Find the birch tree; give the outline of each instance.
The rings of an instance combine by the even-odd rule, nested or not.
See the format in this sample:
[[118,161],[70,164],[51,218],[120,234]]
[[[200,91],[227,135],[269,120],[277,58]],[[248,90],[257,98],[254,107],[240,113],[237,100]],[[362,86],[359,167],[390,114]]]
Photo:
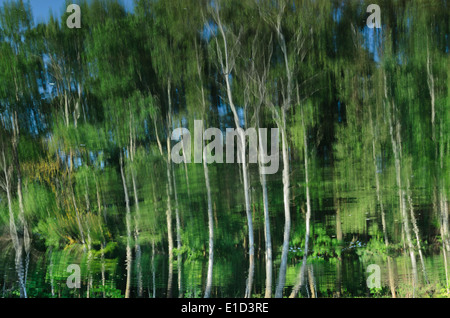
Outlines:
[[225,84],[227,103],[231,110],[238,137],[238,157],[240,161],[242,171],[245,203],[245,209],[247,218],[249,253],[249,274],[246,285],[245,297],[249,298],[251,295],[253,283],[255,248],[249,185],[249,174],[247,164],[246,145],[245,134],[241,122],[242,118],[238,115],[238,109],[234,102],[234,95],[231,82],[234,71],[235,73],[236,59],[238,54],[240,37],[242,30],[236,35],[230,25],[225,26],[221,17],[221,10],[224,10],[223,2],[217,1],[212,4],[209,8],[209,12],[214,23],[217,28],[217,35],[212,29],[209,20],[204,23],[209,27],[210,33],[214,36],[212,40],[215,45],[215,52],[217,56],[217,63],[222,77]]
[[289,247],[291,226],[290,197],[290,175],[289,152],[289,145],[287,123],[287,118],[289,111],[293,105],[293,94],[295,93],[296,77],[299,67],[305,58],[307,51],[306,41],[308,34],[301,28],[297,28],[288,44],[285,35],[285,30],[282,23],[284,19],[292,19],[289,10],[287,1],[278,1],[272,8],[271,5],[261,8],[260,13],[262,17],[272,29],[275,35],[280,51],[280,71],[282,75],[275,79],[275,91],[271,92],[273,97],[268,100],[268,106],[272,113],[273,118],[277,125],[281,133],[283,170],[282,173],[283,191],[284,215],[285,220],[281,260],[275,293],[275,297],[280,298],[282,297],[286,279],[286,273]]

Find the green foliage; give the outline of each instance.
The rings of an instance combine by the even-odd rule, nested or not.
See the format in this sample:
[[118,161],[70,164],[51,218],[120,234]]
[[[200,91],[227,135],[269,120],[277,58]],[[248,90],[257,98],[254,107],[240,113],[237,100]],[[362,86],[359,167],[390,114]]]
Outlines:
[[314,227],[312,235],[313,246],[312,251],[312,256],[322,258],[331,258],[339,256],[340,250],[339,244],[336,238],[331,238],[327,233],[323,226],[319,225]]
[[372,257],[380,257],[385,261],[387,257],[389,254],[389,250],[382,238],[378,237],[372,237],[368,242],[364,248],[357,249],[356,253],[362,258],[363,262],[365,262]]
[[[425,257],[440,252],[448,237],[444,222],[450,196],[450,98],[450,76],[448,42],[448,0],[382,3],[382,30],[368,29],[365,24],[367,2],[293,0],[289,1],[172,1],[135,0],[133,10],[127,10],[119,0],[78,1],[82,9],[82,29],[69,29],[64,25],[69,13],[64,11],[35,26],[28,1],[2,1],[0,8],[0,250],[13,254],[14,225],[21,241],[27,229],[31,234],[33,256],[46,251],[44,283],[36,277],[28,281],[29,297],[51,297],[47,282],[64,283],[68,262],[81,263],[84,272],[96,276],[90,290],[92,297],[123,297],[122,287],[114,284],[116,276],[122,275],[124,248],[131,243],[133,262],[138,260],[137,245],[144,251],[143,265],[149,263],[148,248],[155,245],[156,257],[167,257],[169,237],[181,236],[181,247],[173,249],[173,256],[181,256],[185,279],[191,284],[181,293],[188,297],[202,297],[208,248],[208,203],[204,166],[196,163],[175,165],[170,163],[170,138],[174,128],[187,127],[193,136],[194,120],[202,120],[208,127],[219,127],[223,132],[236,124],[229,108],[232,97],[243,127],[284,127],[287,137],[290,190],[291,225],[287,280],[289,286],[295,285],[304,251],[306,228],[306,185],[310,192],[312,210],[307,266],[328,266],[351,282],[357,274],[342,273],[344,260],[356,267],[373,260],[383,261],[403,255],[409,239],[417,252],[416,228]],[[248,227],[245,213],[242,169],[239,164],[212,164],[208,165],[213,211],[214,249],[214,281],[217,293],[232,282],[241,289],[236,274],[247,271]],[[278,173],[266,176],[273,250],[274,268],[278,269],[283,240],[284,208],[281,159]],[[255,246],[258,262],[264,262],[265,232],[259,167],[250,163],[249,175]],[[368,291],[360,287],[342,286],[338,295],[351,296],[369,292],[372,297],[387,297],[390,293],[385,286]],[[416,291],[419,296],[449,297],[446,287],[431,284]],[[85,296],[87,291],[59,290],[61,297]],[[10,296],[20,296],[16,277],[4,281],[12,286]],[[410,285],[399,285],[399,296],[410,296],[413,292]],[[324,294],[337,287],[324,281],[316,290]],[[255,280],[254,297],[263,296],[261,281]],[[104,287],[97,282],[104,272],[110,280]],[[224,288],[223,294],[240,296],[239,291]],[[258,278],[263,276],[262,263],[258,263]],[[158,275],[166,275],[166,269],[157,268]],[[180,224],[176,224],[174,211],[178,211]],[[133,278],[139,264],[133,264]],[[442,272],[433,280],[443,280]],[[305,183],[306,167],[310,179]],[[230,80],[229,92],[224,80]]]

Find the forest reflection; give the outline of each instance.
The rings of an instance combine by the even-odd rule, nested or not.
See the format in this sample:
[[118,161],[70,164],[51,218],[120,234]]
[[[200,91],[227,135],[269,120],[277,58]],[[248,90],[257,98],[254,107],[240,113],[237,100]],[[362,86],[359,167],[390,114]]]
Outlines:
[[[132,11],[127,11],[118,0],[79,1],[82,14],[82,29],[66,29],[67,11],[40,24],[33,23],[33,13],[25,1],[3,2],[0,7],[0,280],[2,297],[82,298],[241,297],[450,297],[449,266],[450,124],[449,1],[379,1],[383,27],[371,29],[366,26],[368,1],[236,1],[136,0]],[[214,141],[204,137],[201,159],[181,142],[178,155],[191,157],[176,165],[170,154],[178,140],[171,140],[172,130],[183,127],[192,131],[197,120],[205,127],[217,127],[225,134],[227,128],[277,128],[279,132],[279,171],[265,175],[261,150],[256,165],[250,162],[247,140],[237,129],[235,148],[236,163],[207,163],[216,154],[210,149]],[[80,265],[81,288],[68,288],[70,264]],[[379,266],[380,286],[367,284],[372,274],[370,264]]]

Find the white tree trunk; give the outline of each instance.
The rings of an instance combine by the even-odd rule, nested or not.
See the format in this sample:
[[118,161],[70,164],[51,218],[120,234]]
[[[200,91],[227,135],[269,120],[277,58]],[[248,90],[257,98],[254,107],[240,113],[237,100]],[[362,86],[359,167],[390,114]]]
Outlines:
[[139,240],[139,235],[140,213],[139,202],[135,178],[134,172],[132,172],[132,179],[133,189],[135,200],[135,212],[136,214],[134,218],[135,227],[134,229],[135,251],[136,270],[137,286],[138,297],[142,297],[143,291],[142,275],[141,256],[142,255]]
[[127,235],[126,258],[126,268],[127,272],[126,285],[125,298],[130,298],[131,276],[132,261],[131,242],[131,215],[130,210],[129,199],[125,176],[123,166],[123,158],[121,152],[120,157],[120,169],[123,187],[126,207],[126,223]]
[[310,228],[311,210],[311,204],[309,186],[308,149],[306,131],[303,114],[303,108],[302,111],[302,124],[303,132],[304,154],[305,176],[306,198],[307,211],[306,216],[306,224],[305,243],[304,252],[300,274],[298,278],[298,282],[291,293],[290,298],[295,297],[303,285],[305,278],[305,272],[307,260],[307,256],[309,249]]
[[[230,55],[228,48],[227,38],[222,24],[221,23],[218,11],[216,11],[216,16],[218,28],[222,36],[224,47],[223,55],[224,61],[220,58],[220,63],[222,67],[222,71],[226,86],[226,89],[229,105],[232,112],[239,140],[238,143],[238,147],[240,148],[241,164],[243,175],[244,194],[246,215],[247,217],[249,248],[249,268],[247,282],[244,297],[249,298],[251,294],[253,282],[254,266],[254,237],[252,215],[249,188],[249,178],[246,160],[245,141],[245,135],[240,123],[240,119],[238,115],[237,110],[233,101],[233,96],[229,76],[233,68],[233,62],[230,62],[230,57],[232,61],[235,57]],[[218,50],[220,50],[218,43],[216,42]],[[218,54],[222,55],[221,50]]]
[[283,170],[282,174],[283,190],[283,197],[285,218],[285,222],[283,240],[281,259],[277,287],[276,285],[275,297],[280,299],[283,295],[283,290],[285,285],[287,266],[287,261],[289,246],[290,230],[291,226],[289,194],[290,193],[289,166],[289,161],[287,139],[285,128],[285,121],[284,110],[283,113],[283,121],[281,129],[282,141],[282,150]]
[[208,267],[206,285],[205,289],[204,298],[209,298],[211,294],[213,275],[214,248],[214,228],[213,217],[212,200],[210,183],[209,176],[209,172],[207,164],[207,160],[206,151],[203,151],[203,166],[205,178],[205,183],[207,192],[208,210],[208,219],[209,239],[208,243],[209,249]]
[[427,284],[429,284],[428,278],[422,251],[419,234],[419,231],[414,213],[412,198],[411,197],[409,187],[409,179],[407,188],[408,194],[407,194],[412,226],[413,224],[413,229],[415,236],[416,239],[419,256],[419,258],[421,262],[424,278]]
[[[263,167],[262,165],[263,159],[263,155],[261,149],[259,152],[259,171],[260,181],[262,189],[263,206],[264,214],[264,227],[265,247],[266,269],[266,277],[265,294],[265,298],[270,298],[272,295],[273,266],[272,243],[270,225],[269,207],[267,186],[266,175],[263,171]],[[263,147],[262,143],[262,139],[259,135],[259,148],[262,149]]]
[[[208,165],[207,162],[207,153],[205,150],[205,142],[202,137],[203,151],[202,155],[203,161],[203,166],[205,181],[205,185],[207,194],[208,210],[207,212],[208,216],[208,230],[209,234],[208,241],[208,266],[206,283],[204,295],[204,298],[209,298],[211,295],[213,276],[214,250],[214,231],[212,199]],[[197,44],[195,41],[196,58],[197,68],[197,72],[199,77],[201,94],[201,98],[203,110],[203,114],[205,114],[207,110],[206,107],[205,95],[203,86],[200,63],[197,48]],[[189,191],[189,187],[187,192],[190,198]],[[186,179],[188,174],[186,168]],[[204,118],[202,122],[205,122]],[[184,154],[184,148],[183,150],[183,156]]]
[[183,298],[183,292],[182,294],[183,289],[182,282],[182,256],[180,252],[182,247],[181,240],[181,224],[179,210],[179,205],[178,201],[177,188],[175,172],[172,166],[173,187],[174,191],[175,207],[176,231],[177,249],[178,253],[177,254],[177,258],[178,280],[178,286],[179,298]]
[[281,106],[281,118],[282,146],[283,168],[283,196],[284,204],[285,222],[281,261],[278,280],[278,284],[276,288],[275,295],[276,298],[281,298],[283,295],[283,291],[286,279],[287,263],[289,244],[291,223],[290,210],[290,193],[289,165],[288,146],[286,127],[286,112],[291,105],[291,100],[293,84],[292,77],[292,68],[289,66],[287,49],[284,36],[281,27],[281,15],[284,9],[284,5],[283,4],[276,22],[275,29],[280,47],[283,55],[287,80],[286,89],[283,102]]

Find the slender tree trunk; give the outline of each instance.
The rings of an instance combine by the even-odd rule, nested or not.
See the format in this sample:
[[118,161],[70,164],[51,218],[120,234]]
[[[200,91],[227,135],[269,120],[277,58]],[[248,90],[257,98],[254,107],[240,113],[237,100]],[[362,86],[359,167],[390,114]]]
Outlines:
[[13,118],[13,129],[12,146],[13,160],[16,168],[17,176],[17,193],[19,205],[19,225],[23,233],[22,238],[22,242],[25,254],[25,260],[21,259],[21,266],[23,269],[23,295],[25,299],[27,297],[25,288],[26,284],[28,269],[30,249],[31,247],[31,238],[29,233],[28,226],[25,216],[23,197],[22,188],[23,190],[22,179],[22,175],[20,162],[18,154],[19,132],[19,127],[17,111],[14,111]]
[[227,96],[229,105],[232,112],[239,140],[238,143],[238,147],[240,150],[240,154],[243,177],[244,192],[246,216],[247,216],[249,252],[249,266],[248,275],[244,297],[249,298],[251,295],[253,282],[254,268],[254,239],[252,215],[249,188],[249,180],[248,169],[246,161],[245,142],[245,134],[240,124],[240,120],[233,100],[233,96],[229,76],[233,70],[235,57],[229,50],[227,37],[223,26],[221,22],[219,12],[216,7],[215,18],[218,29],[222,37],[224,48],[222,53],[216,36],[216,45],[218,50],[219,60],[225,83]]
[[27,294],[25,282],[25,277],[23,261],[23,249],[24,249],[22,240],[19,239],[19,247],[16,251],[15,258],[15,263],[16,271],[18,275],[19,285],[20,294],[20,298],[27,298]]
[[283,196],[284,204],[285,222],[281,261],[278,279],[278,284],[276,288],[275,295],[276,299],[282,297],[286,278],[287,264],[291,224],[289,194],[290,181],[289,176],[289,166],[288,145],[286,127],[286,112],[291,105],[291,98],[293,86],[292,74],[292,70],[289,65],[288,58],[288,54],[284,36],[281,27],[281,14],[284,8],[281,8],[280,14],[277,18],[275,29],[280,47],[283,54],[285,69],[287,80],[283,103],[281,107],[281,119],[283,170],[283,174],[282,178],[283,184]]
[[87,244],[88,253],[87,266],[88,277],[87,292],[87,298],[90,298],[90,290],[92,287],[92,282],[91,265],[92,261],[91,238],[90,233],[88,230],[87,239],[88,237]]
[[[340,196],[338,191],[336,188],[334,196],[334,205],[336,209],[336,237],[339,245],[338,246],[339,250],[342,251],[343,236],[342,229],[341,217]],[[342,288],[342,257],[339,255],[336,262],[336,292],[337,298],[341,298]]]
[[448,266],[447,254],[444,245],[444,243],[442,243],[442,249],[444,261],[445,274],[446,280],[446,289],[447,293],[450,293],[449,279]]
[[[142,270],[141,261],[142,257],[141,248],[139,243],[135,243],[135,254],[136,270],[137,290],[137,295],[138,297],[142,297],[143,293],[143,289]],[[139,235],[135,233],[135,240],[139,240]],[[135,217],[135,221],[136,223],[136,219]]]
[[[88,220],[86,221],[87,231],[87,246],[88,254],[87,267],[88,275],[87,294],[87,298],[91,297],[90,296],[90,290],[92,287],[92,275],[91,271],[92,253],[92,242],[90,234],[90,229]],[[89,191],[89,187],[88,178],[86,174],[85,176],[85,193],[86,209],[86,213],[90,213],[90,206]]]
[[18,182],[17,187],[19,206],[19,221],[23,228],[23,235],[24,245],[25,251],[28,256],[30,249],[30,245],[31,241],[28,229],[27,220],[26,222],[24,207],[23,201],[22,186],[22,178],[20,174],[19,174],[17,182]]
[[[388,113],[389,127],[392,147],[394,155],[394,160],[396,175],[396,181],[398,190],[399,202],[400,210],[402,218],[403,226],[410,256],[413,274],[413,289],[415,290],[418,281],[417,276],[417,268],[415,255],[411,237],[408,216],[406,212],[406,207],[405,192],[402,187],[401,176],[401,148],[400,125],[397,120],[393,121],[391,117],[392,116],[396,117],[395,111],[396,111],[394,103],[392,106],[392,115],[389,109]],[[388,110],[390,107],[388,100],[386,84],[386,77],[385,80],[385,97],[388,104]]]
[[[404,235],[405,244],[407,245],[407,249],[409,253],[411,261],[412,275],[413,295],[417,285],[418,280],[416,259],[415,257],[414,248],[412,242],[408,218],[406,211],[406,206],[405,191],[399,187],[399,202],[402,220],[402,224]],[[396,174],[400,174],[397,171]],[[405,251],[406,254],[406,248]]]
[[53,262],[53,258],[52,253],[53,255],[52,247],[50,247],[49,250],[49,257],[50,261],[49,268],[49,274],[50,278],[51,292],[52,297],[56,296],[55,295],[54,285],[54,281],[53,270],[54,266]]
[[123,187],[126,207],[126,224],[127,234],[126,257],[126,268],[127,272],[126,285],[125,298],[130,298],[131,276],[132,262],[131,239],[131,216],[129,200],[128,191],[123,166],[123,156],[121,150],[120,155],[120,169]]
[[153,292],[153,298],[156,298],[156,281],[155,276],[156,278],[155,263],[155,243],[153,239],[152,242],[152,253],[151,260],[152,274]]
[[182,256],[180,252],[182,247],[181,240],[181,223],[180,218],[178,198],[177,192],[176,175],[174,170],[172,166],[173,187],[174,191],[175,207],[176,230],[177,250],[177,259],[178,281],[178,286],[179,298],[183,297],[182,274]]
[[139,242],[139,235],[140,213],[139,201],[134,171],[134,167],[132,167],[131,170],[132,181],[135,203],[135,212],[136,214],[134,218],[135,227],[134,231],[135,247],[135,255],[136,269],[137,287],[137,291],[138,297],[142,297],[143,293],[142,273],[141,260],[141,248]]
[[203,167],[205,179],[205,183],[207,192],[208,210],[208,225],[209,235],[208,246],[209,250],[208,255],[209,253],[208,260],[208,269],[206,283],[204,298],[208,298],[211,296],[211,292],[213,276],[214,249],[214,224],[213,217],[212,200],[210,183],[209,176],[209,172],[207,162],[207,158],[206,151],[203,151]]
[[7,167],[4,151],[2,149],[3,171],[5,180],[4,187],[5,192],[6,190],[7,197],[9,216],[9,225],[10,233],[14,248],[16,251],[19,247],[19,241],[18,234],[14,214],[12,208],[12,204],[11,187],[10,183],[11,181],[12,167]]
[[100,258],[101,264],[101,270],[102,288],[102,292],[103,298],[106,298],[106,291],[105,286],[106,282],[105,271],[105,257],[104,250],[106,246],[104,240],[101,244],[101,260]]
[[163,156],[163,151],[161,142],[158,134],[158,130],[157,125],[156,116],[153,117],[155,132],[155,134],[157,142],[158,148],[160,152],[161,156]]
[[238,132],[240,152],[239,153],[241,159],[241,163],[244,189],[245,207],[247,218],[248,231],[249,255],[249,269],[247,281],[245,294],[245,298],[251,297],[251,292],[253,284],[254,268],[254,236],[252,215],[250,198],[249,187],[249,180],[248,169],[247,165],[246,158],[245,135],[241,126],[240,125],[238,116],[234,105],[232,99],[231,89],[228,77],[226,76],[225,78],[227,89],[228,96],[230,103],[232,109],[234,114],[235,124]]
[[9,223],[10,233],[13,244],[15,251],[15,266],[18,277],[19,284],[20,298],[27,298],[27,294],[26,289],[23,264],[23,240],[19,237],[12,208],[12,204],[11,187],[10,183],[12,171],[12,167],[8,168],[6,163],[4,151],[2,151],[3,166],[3,170],[5,178],[5,183],[2,185],[5,190],[7,194],[8,207],[9,213]]
[[[172,298],[172,290],[173,268],[173,245],[174,247],[172,232],[172,213],[171,198],[173,190],[172,189],[171,164],[171,138],[169,134],[166,139],[167,151],[166,167],[167,179],[166,191],[167,199],[166,221],[167,221],[168,238],[169,268],[168,275],[167,294],[167,298]],[[170,77],[167,82],[168,108],[167,128],[170,129],[171,127],[171,82]]]
[[283,295],[283,290],[285,285],[287,266],[287,259],[289,246],[290,230],[291,226],[289,194],[290,190],[289,171],[289,161],[287,145],[287,138],[285,128],[286,128],[285,121],[284,110],[283,113],[283,123],[281,128],[282,142],[282,151],[283,169],[282,173],[283,191],[283,196],[285,219],[284,232],[282,250],[280,267],[279,271],[278,282],[276,287],[275,296],[277,298],[281,298]]
[[[265,294],[265,298],[269,298],[272,297],[273,266],[272,243],[270,225],[269,207],[267,186],[266,175],[263,170],[264,168],[262,165],[263,159],[263,155],[260,149],[259,154],[259,171],[260,181],[262,189],[263,206],[264,214],[264,229],[265,247],[266,269],[266,277]],[[259,146],[261,150],[263,147],[261,135],[259,138]],[[260,127],[258,122],[257,129]]]
[[313,266],[312,263],[309,267],[308,265],[308,279],[310,286],[311,294],[311,298],[317,298],[317,294],[315,282],[313,270]]
[[[207,194],[208,220],[208,231],[209,235],[208,240],[208,267],[206,283],[205,287],[204,298],[210,298],[211,294],[213,275],[214,253],[214,225],[213,214],[212,199],[208,165],[207,160],[207,153],[205,150],[205,142],[202,137],[203,151],[202,155],[203,161],[203,166],[205,181],[205,185]],[[202,76],[201,69],[198,52],[197,43],[195,41],[195,48],[197,68],[197,72],[199,77],[203,114],[207,112],[206,105],[205,94],[203,86]],[[206,121],[203,119],[202,123]],[[187,169],[186,171],[186,178],[187,176]],[[184,148],[183,153],[184,155]]]
[[[377,200],[379,204],[380,208],[383,234],[385,245],[388,249],[389,244],[387,232],[387,228],[386,223],[384,206],[381,191],[379,176],[378,169],[376,161],[376,142],[377,140],[373,123],[371,109],[369,106],[369,113],[370,123],[372,134],[372,157],[373,161],[376,189]],[[388,274],[389,284],[391,292],[392,297],[396,299],[395,283],[391,266],[392,266],[391,262],[392,262],[391,258],[388,254],[387,258],[388,266]]]
[[391,256],[387,256],[388,273],[390,289],[391,291],[392,298],[396,298],[395,280],[394,276],[394,272],[392,267],[393,265],[392,263],[394,262],[393,258]]
[[450,248],[449,225],[449,218],[448,205],[444,187],[443,186],[440,192],[440,207],[442,222],[442,230],[443,234],[442,239],[444,243],[444,246],[447,252],[450,252]]
[[408,216],[406,212],[406,195],[404,190],[399,190],[399,194],[401,202],[400,203],[400,207],[402,215],[404,231],[411,261],[412,276],[413,292],[413,298],[414,296],[418,281],[417,264],[414,249],[412,242],[411,234],[409,224]]
[[413,229],[417,243],[417,245],[419,256],[421,262],[424,278],[427,284],[429,284],[429,279],[428,281],[427,273],[423,256],[421,244],[420,242],[419,231],[416,220],[415,216],[414,211],[412,200],[410,193],[409,186],[409,178],[407,181],[407,189],[408,193],[407,196],[409,207],[411,219],[411,222],[413,226]]
[[28,274],[29,260],[30,258],[31,240],[28,229],[28,226],[25,217],[23,201],[22,188],[22,184],[21,177],[19,177],[18,184],[19,209],[20,211],[19,218],[21,222],[19,223],[23,224],[23,246],[25,254],[24,265],[23,263],[24,269],[24,276],[23,281],[24,292],[25,298],[27,298],[26,293],[26,283]]
[[336,279],[337,291],[336,289],[337,298],[340,298],[342,293],[342,257],[338,257],[336,263]]
[[174,247],[172,232],[172,215],[170,194],[171,192],[169,188],[171,188],[170,173],[169,162],[168,165],[167,169],[168,179],[168,183],[166,187],[167,202],[166,217],[168,236],[168,252],[169,256],[168,263],[169,261],[168,279],[167,294],[167,298],[172,298],[172,289],[173,267],[173,245]]
[[[100,259],[101,263],[101,267],[102,289],[102,293],[104,299],[106,297],[105,282],[106,284],[105,269],[105,263],[104,250],[106,246],[105,238],[102,226],[100,224],[100,228],[102,239],[101,245],[100,246],[101,257]],[[102,216],[102,206],[99,188],[97,179],[98,178],[94,177],[95,180],[96,190],[97,206],[98,210],[99,224]],[[106,221],[106,214],[105,216],[105,223]]]
[[253,217],[251,209],[250,195],[249,190],[249,182],[248,169],[246,164],[245,143],[245,139],[244,135],[240,129],[241,133],[241,149],[243,176],[245,193],[244,191],[246,211],[249,236],[249,269],[246,290],[245,294],[245,298],[250,298],[252,292],[254,273],[254,266],[255,268],[254,259],[254,238],[253,221]]
[[311,211],[311,207],[309,185],[309,179],[308,156],[308,151],[306,131],[304,120],[303,108],[301,108],[303,134],[304,152],[305,177],[306,197],[307,205],[306,222],[305,245],[303,258],[302,265],[297,285],[294,288],[290,296],[291,299],[297,294],[304,283],[305,276],[305,272],[307,260],[307,256],[309,248],[310,228]]
[[[305,271],[304,266],[306,266],[307,259],[307,255],[309,251],[310,226],[311,215],[312,211],[311,206],[310,190],[309,185],[309,171],[308,152],[307,133],[304,121],[303,107],[301,107],[302,115],[302,119],[304,150],[304,155],[305,175],[306,197],[307,210],[306,217],[306,223],[305,244],[305,248],[302,267],[302,271]],[[302,277],[306,276],[303,273]]]

